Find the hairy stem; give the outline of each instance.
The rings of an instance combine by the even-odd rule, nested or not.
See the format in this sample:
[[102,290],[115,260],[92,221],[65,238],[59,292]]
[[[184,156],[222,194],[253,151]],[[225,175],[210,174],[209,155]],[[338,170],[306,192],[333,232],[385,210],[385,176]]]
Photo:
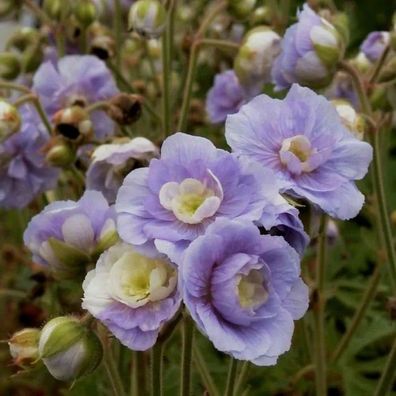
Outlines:
[[125,395],[122,382],[114,357],[110,341],[107,346],[104,361],[104,366],[110,383],[113,391],[114,396],[123,396]]
[[216,385],[208,369],[204,358],[201,352],[195,344],[193,348],[194,356],[194,362],[197,369],[200,375],[204,385],[210,396],[218,396],[220,395]]
[[159,341],[153,346],[151,353],[151,396],[163,396],[163,381],[162,377],[163,369],[163,343]]

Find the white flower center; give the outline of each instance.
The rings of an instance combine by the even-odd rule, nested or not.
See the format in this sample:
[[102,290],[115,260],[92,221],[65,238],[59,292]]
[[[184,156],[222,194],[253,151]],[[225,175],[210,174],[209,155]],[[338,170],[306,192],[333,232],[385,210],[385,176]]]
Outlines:
[[136,252],[128,252],[115,262],[110,271],[110,277],[111,293],[115,299],[135,308],[142,306],[149,302],[159,301],[169,296],[175,290],[177,278],[175,270],[165,261],[153,259],[143,256]]
[[169,182],[163,185],[159,194],[159,199],[162,206],[173,213],[178,220],[188,224],[196,224],[200,223],[206,218],[213,216],[217,211],[220,206],[223,197],[223,193],[219,181],[211,174],[212,180],[216,182],[213,189],[200,181],[192,178],[185,178],[180,184],[176,182]]
[[268,299],[269,295],[264,282],[264,278],[261,272],[257,270],[251,270],[247,275],[243,275],[240,279],[237,286],[237,292],[239,300],[241,307],[246,308],[251,308],[259,306],[265,303]]
[[[309,161],[313,152],[310,141],[303,135],[297,135],[290,138],[285,139],[283,142],[279,153],[282,164],[288,167],[288,169],[294,173],[308,172],[312,170]],[[299,163],[298,169],[296,168],[296,164],[292,164],[296,159]]]

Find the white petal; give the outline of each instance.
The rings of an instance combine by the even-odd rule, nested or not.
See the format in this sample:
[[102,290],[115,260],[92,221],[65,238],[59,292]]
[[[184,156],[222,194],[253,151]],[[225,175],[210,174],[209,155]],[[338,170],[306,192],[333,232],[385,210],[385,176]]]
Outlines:
[[64,223],[62,227],[62,231],[65,242],[73,246],[81,249],[86,251],[93,246],[94,240],[94,231],[91,224],[90,219],[86,215],[82,214],[75,214],[67,219]]
[[179,195],[179,184],[175,182],[169,182],[165,184],[164,184],[161,189],[159,195],[159,199],[161,204],[165,209],[172,210],[172,201],[175,197]]

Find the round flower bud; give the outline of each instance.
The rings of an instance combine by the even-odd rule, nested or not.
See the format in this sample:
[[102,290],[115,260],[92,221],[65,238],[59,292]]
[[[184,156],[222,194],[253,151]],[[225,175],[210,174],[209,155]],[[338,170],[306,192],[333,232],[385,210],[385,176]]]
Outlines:
[[21,125],[21,120],[20,115],[17,108],[3,99],[0,99],[0,143],[9,137],[9,136],[18,131]]
[[337,99],[332,101],[332,103],[335,107],[343,123],[354,136],[360,140],[363,140],[366,125],[364,120],[362,116],[358,114],[351,104],[347,100]]
[[239,19],[244,19],[248,17],[253,11],[256,4],[256,0],[229,0],[228,3],[230,14]]
[[261,27],[257,27],[247,33],[234,62],[234,70],[241,83],[246,85],[257,84],[259,81],[264,83],[270,80],[271,67],[275,58],[279,53],[280,49],[280,36],[276,33],[267,27],[263,26]]
[[41,35],[39,31],[33,28],[29,27],[23,27],[13,34],[8,40],[6,46],[8,48],[14,48],[21,52],[22,52],[41,41]]
[[65,142],[59,142],[51,147],[48,151],[46,155],[46,159],[49,164],[56,167],[66,167],[74,163],[76,157],[74,150],[70,146],[70,145]]
[[97,10],[96,6],[93,2],[92,0],[81,0],[76,3],[76,4],[73,10],[73,13],[79,24],[86,28],[87,27],[93,23],[96,19],[97,15]]
[[38,348],[39,355],[45,365],[52,376],[57,379],[63,381],[72,381],[92,373],[101,362],[103,354],[103,349],[100,341],[94,332],[88,329],[76,318],[64,316],[65,317],[58,317],[48,322],[41,331]]
[[92,133],[92,123],[86,110],[80,106],[76,105],[61,110],[56,113],[53,117],[53,122],[54,122],[56,131],[63,136],[71,140],[75,140],[81,135],[86,136]]
[[142,111],[142,97],[138,95],[134,95],[121,93],[112,98],[109,102],[109,107],[107,113],[115,122],[121,125],[129,125],[135,122],[140,118]]
[[370,61],[363,52],[359,52],[356,56],[356,57],[351,60],[351,64],[360,72],[362,73],[366,73],[372,68],[372,64]]
[[20,74],[21,68],[20,61],[17,55],[11,52],[2,52],[0,55],[0,78],[7,80],[12,80],[16,78]]
[[38,346],[40,334],[40,330],[33,328],[27,328],[13,334],[13,335],[8,342],[10,353],[13,359],[15,364],[19,366],[25,366],[30,365],[37,361],[39,357],[38,350]]
[[158,38],[162,33],[165,27],[166,21],[166,11],[163,5],[158,0],[139,0],[131,6],[129,13],[128,22],[129,30],[134,30],[143,37],[154,38]]
[[47,15],[49,15],[52,19],[56,20],[60,20],[62,17],[67,15],[69,8],[69,7],[68,3],[62,0],[44,0],[43,5],[43,9]]
[[18,3],[20,2],[13,0],[0,0],[0,17],[4,17],[10,14],[19,4]]
[[260,6],[255,9],[252,14],[250,18],[250,21],[252,25],[266,24],[270,24],[272,15],[271,9],[267,6]]

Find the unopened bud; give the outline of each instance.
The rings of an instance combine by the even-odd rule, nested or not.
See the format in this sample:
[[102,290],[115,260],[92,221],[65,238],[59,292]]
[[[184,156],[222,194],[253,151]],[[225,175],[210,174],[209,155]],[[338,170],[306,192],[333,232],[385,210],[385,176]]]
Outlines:
[[70,146],[70,145],[65,142],[59,142],[51,147],[48,151],[46,155],[46,161],[51,165],[57,167],[66,167],[74,163],[76,156],[74,150]]
[[359,52],[357,56],[351,60],[351,64],[359,71],[362,73],[366,73],[367,72],[371,69],[372,65],[371,61],[369,60],[363,52]]
[[231,15],[238,19],[244,19],[248,17],[253,11],[255,7],[256,3],[256,0],[229,0],[228,5],[229,11]]
[[142,110],[142,100],[141,96],[122,93],[117,95],[110,99],[109,103],[109,107],[107,113],[115,122],[121,125],[129,125],[135,122],[140,118]]
[[21,63],[22,69],[24,73],[31,73],[37,70],[38,66],[39,67],[43,60],[44,55],[43,52],[42,48],[39,42],[25,50],[21,57]]
[[43,5],[43,9],[47,15],[51,17],[51,19],[57,20],[58,21],[62,19],[62,17],[67,15],[69,11],[69,4],[63,0],[44,0]]
[[272,13],[271,9],[267,6],[261,6],[256,8],[253,12],[250,17],[250,21],[252,25],[269,24],[271,23]]
[[396,79],[396,56],[386,63],[385,67],[383,67],[378,77],[378,82],[383,83],[391,82],[391,81]]
[[41,35],[39,31],[33,28],[29,27],[23,27],[12,35],[8,40],[6,44],[6,49],[14,48],[22,52],[33,45],[38,43],[41,39]]
[[20,5],[20,1],[16,0],[0,0],[0,17],[4,17],[8,15],[13,11],[17,9]]
[[20,60],[17,55],[11,52],[4,52],[0,54],[0,78],[7,80],[12,80],[16,78],[20,74],[21,70]]
[[100,363],[102,359],[103,351],[101,343],[96,334],[87,328],[76,318],[64,316],[56,318],[48,322],[44,327],[41,332],[39,343],[39,354],[45,365],[52,376],[61,381],[72,381],[92,373]]
[[129,30],[134,30],[143,37],[152,38],[156,38],[160,37],[165,27],[167,14],[163,5],[158,0],[139,0],[133,4],[130,9],[128,19],[128,24]]
[[39,360],[38,346],[40,334],[40,330],[33,328],[27,328],[13,334],[13,335],[8,342],[10,353],[13,359],[15,364],[19,366],[28,366]]
[[344,43],[348,43],[349,42],[350,34],[350,30],[349,26],[350,26],[348,15],[345,13],[338,13],[332,17],[332,23],[342,37]]
[[356,111],[353,107],[348,101],[340,99],[335,100],[331,101],[335,107],[343,123],[352,134],[359,140],[363,140],[366,124],[363,117],[359,114]]
[[11,135],[19,130],[21,124],[21,120],[20,115],[17,108],[6,101],[0,98],[0,143],[6,139]]
[[80,106],[76,105],[71,107],[66,108],[59,111],[54,115],[53,120],[57,132],[63,136],[71,140],[76,140],[80,135],[87,136],[92,133],[92,123],[86,110]]
[[280,36],[276,33],[267,27],[263,26],[261,27],[257,27],[248,32],[241,47],[240,48],[234,62],[234,69],[240,81],[244,84],[248,85],[255,84],[258,82],[267,82],[270,78],[271,69],[273,61],[280,51]]
[[92,54],[97,56],[99,59],[106,60],[114,56],[115,52],[115,43],[114,39],[110,36],[106,35],[101,35],[103,36],[98,36],[93,38],[91,42],[91,52]]
[[73,11],[74,16],[81,26],[85,27],[85,28],[92,24],[97,18],[97,9],[95,5],[92,0],[80,0],[75,4]]
[[387,87],[383,85],[376,85],[372,91],[370,97],[369,96],[370,103],[374,111],[378,110],[387,111],[391,111],[392,107],[389,92],[391,92],[391,87]]

